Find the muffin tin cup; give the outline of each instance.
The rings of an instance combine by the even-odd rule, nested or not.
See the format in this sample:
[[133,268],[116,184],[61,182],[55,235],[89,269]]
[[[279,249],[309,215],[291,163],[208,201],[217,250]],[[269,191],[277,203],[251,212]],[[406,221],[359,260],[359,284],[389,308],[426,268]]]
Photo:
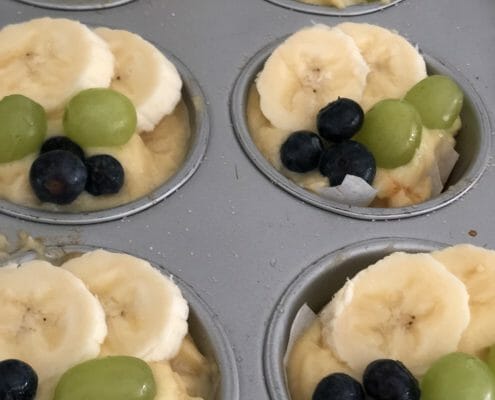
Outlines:
[[271,165],[260,152],[252,140],[247,121],[247,110],[249,88],[254,84],[257,75],[262,69],[265,62],[278,45],[285,40],[287,36],[270,44],[258,52],[247,64],[238,77],[231,95],[230,108],[231,120],[237,137],[244,151],[258,169],[275,184],[290,194],[305,202],[334,213],[363,220],[386,220],[399,219],[416,216],[432,212],[453,202],[470,189],[478,180],[487,166],[490,152],[491,128],[487,110],[476,90],[468,80],[454,68],[445,63],[430,56],[428,52],[420,51],[426,62],[428,75],[441,74],[449,76],[456,81],[464,94],[464,105],[461,113],[461,117],[463,126],[460,133],[456,136],[456,149],[460,156],[448,180],[444,190],[440,195],[420,204],[405,207],[393,208],[379,208],[351,206],[324,198],[303,188],[284,176]]
[[266,332],[263,351],[263,364],[266,388],[272,400],[286,400],[290,399],[285,373],[284,357],[286,355],[290,332],[297,312],[305,303],[317,314],[331,299],[333,295],[344,285],[347,279],[352,277],[361,270],[374,263],[393,252],[400,251],[413,253],[428,252],[442,248],[449,245],[442,243],[417,239],[391,237],[389,238],[379,238],[358,242],[327,254],[314,262],[302,271],[290,284],[279,299],[272,313]]
[[[172,278],[179,287],[189,306],[188,330],[200,351],[207,359],[215,362],[218,367],[220,380],[216,395],[215,400],[239,400],[239,388],[237,367],[233,351],[226,334],[216,315],[207,304],[195,291],[192,287],[178,277],[170,273],[160,265],[149,262],[163,274]],[[31,251],[15,254],[2,264],[5,265],[11,262],[21,263],[40,258],[48,260],[56,265],[71,253],[84,253],[98,249],[98,247],[88,246],[50,246],[45,249],[43,257]],[[105,249],[114,252],[119,250]]]
[[161,50],[176,67],[183,81],[182,97],[188,109],[191,129],[191,141],[188,153],[180,169],[168,180],[152,192],[141,198],[123,205],[103,210],[75,213],[77,212],[54,212],[17,205],[4,200],[0,200],[0,212],[15,217],[31,221],[62,225],[85,224],[91,224],[120,219],[142,211],[158,203],[171,195],[187,182],[198,168],[206,152],[209,138],[210,125],[206,100],[202,90],[190,71],[181,61],[168,51]]
[[16,0],[23,3],[40,7],[45,8],[74,11],[95,10],[109,8],[123,5],[131,2],[136,0]]
[[355,5],[340,9],[331,6],[307,4],[296,0],[265,0],[274,4],[291,10],[313,14],[331,16],[337,16],[346,17],[359,16],[377,12],[398,4],[401,0],[393,0],[386,4],[382,4],[378,2],[361,5]]

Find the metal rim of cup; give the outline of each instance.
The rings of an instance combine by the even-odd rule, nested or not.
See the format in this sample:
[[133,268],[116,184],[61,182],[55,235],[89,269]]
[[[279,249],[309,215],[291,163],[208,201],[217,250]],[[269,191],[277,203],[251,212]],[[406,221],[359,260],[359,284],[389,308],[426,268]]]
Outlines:
[[428,72],[442,73],[452,77],[464,92],[464,104],[469,103],[476,112],[479,129],[479,141],[475,158],[467,168],[461,179],[454,184],[448,185],[440,195],[417,205],[395,208],[379,208],[351,206],[324,198],[301,187],[280,173],[266,160],[252,140],[248,127],[246,113],[249,88],[255,80],[256,76],[261,70],[265,62],[278,45],[289,36],[285,36],[274,41],[262,49],[244,66],[235,83],[230,100],[230,114],[235,134],[241,146],[248,157],[257,168],[272,182],[285,191],[306,203],[337,214],[363,220],[384,220],[401,219],[426,214],[439,209],[453,202],[466,193],[480,179],[487,165],[490,153],[491,131],[491,125],[487,109],[473,85],[458,71],[444,62],[434,58],[421,48],[420,51],[425,60]]
[[403,0],[393,0],[386,4],[377,2],[369,4],[362,4],[350,6],[340,9],[331,6],[307,4],[297,0],[265,0],[271,3],[291,10],[319,15],[349,17],[360,16],[384,10],[385,9],[396,5]]
[[199,167],[207,149],[209,139],[210,125],[208,108],[205,96],[199,84],[186,66],[175,56],[167,50],[160,49],[176,67],[183,81],[182,97],[188,108],[192,134],[192,138],[189,151],[181,167],[171,178],[149,194],[129,203],[115,207],[102,210],[85,212],[53,212],[14,204],[5,200],[0,200],[0,212],[10,216],[30,221],[61,225],[92,224],[124,218],[142,211],[160,202],[174,193],[187,182]]
[[[180,288],[190,307],[189,323],[191,324],[190,330],[194,330],[201,334],[203,341],[198,340],[198,335],[191,334],[197,346],[206,352],[205,356],[213,356],[219,370],[220,382],[216,398],[218,400],[239,400],[239,386],[237,366],[233,350],[227,335],[213,310],[190,285],[174,274],[172,274],[161,265],[147,260],[164,275],[170,277]],[[49,261],[74,252],[83,253],[95,250],[100,247],[85,245],[65,245],[63,246],[47,246],[45,254]],[[32,251],[24,251],[13,255],[2,264],[6,265],[10,262],[23,263],[40,257]],[[107,251],[120,252],[117,250],[108,248]]]
[[44,8],[63,10],[79,11],[90,10],[95,10],[108,8],[120,6],[131,2],[136,0],[66,0],[16,0],[18,1],[27,4]]
[[[391,253],[396,251],[413,252],[430,252],[448,246],[447,244],[428,240],[399,237],[392,237],[388,238],[377,238],[361,241],[344,247],[326,254],[306,267],[286,288],[273,309],[266,331],[264,340],[262,362],[266,388],[272,400],[286,400],[290,399],[288,387],[285,375],[284,357],[287,347],[289,332],[296,313],[306,301],[302,296],[302,292],[313,286],[318,281],[321,285],[322,280],[329,282],[329,275],[339,272],[338,268],[349,270],[341,265],[352,264],[355,273]],[[328,291],[326,297],[322,299],[322,306],[330,301],[333,293]],[[340,286],[346,282],[344,278]]]

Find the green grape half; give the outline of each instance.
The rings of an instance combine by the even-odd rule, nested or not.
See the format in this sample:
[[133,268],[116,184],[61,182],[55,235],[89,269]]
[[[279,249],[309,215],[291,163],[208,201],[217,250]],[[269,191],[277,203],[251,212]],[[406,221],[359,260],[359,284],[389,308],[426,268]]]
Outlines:
[[438,360],[428,369],[421,382],[421,400],[495,400],[495,388],[494,377],[488,366],[481,360],[473,356],[463,353],[451,353]]
[[3,98],[0,102],[0,163],[8,162],[20,159],[39,150],[47,132],[47,120],[45,111],[42,106],[26,97],[22,95],[15,94]]
[[409,90],[405,96],[405,100],[411,103],[419,113],[424,126],[434,129],[446,129],[452,126],[454,122],[459,115],[463,104],[463,93],[459,87],[453,80],[446,76],[440,75],[432,75],[420,81]]
[[137,358],[128,356],[110,356],[84,362],[73,367],[63,374],[55,390],[54,400],[85,400],[89,399],[108,400],[153,400],[156,394],[156,384],[151,369],[146,362]]
[[114,146],[125,144],[136,130],[137,120],[136,110],[132,103],[126,96],[111,89],[101,88],[94,88],[82,91],[71,99],[66,108],[63,121],[64,129],[68,137],[78,144],[82,147]]
[[384,168],[395,168],[408,163],[413,157],[421,141],[422,127],[421,118],[413,106],[403,100],[387,99],[379,102],[365,114],[363,125],[361,129],[353,139],[364,145],[374,155],[377,166]]

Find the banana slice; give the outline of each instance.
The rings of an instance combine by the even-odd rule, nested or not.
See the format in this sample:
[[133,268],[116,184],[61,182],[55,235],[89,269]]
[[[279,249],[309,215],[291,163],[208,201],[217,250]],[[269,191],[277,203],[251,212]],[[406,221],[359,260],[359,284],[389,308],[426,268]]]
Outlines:
[[154,376],[157,388],[157,392],[155,396],[154,400],[202,400],[199,398],[189,396],[183,383],[179,375],[173,371],[169,363],[165,362],[159,363],[150,363],[149,366],[150,366]]
[[188,305],[177,286],[146,261],[126,254],[97,250],[68,261],[61,266],[79,277],[98,298],[102,304],[105,311],[108,330],[108,334],[102,346],[102,355],[128,355],[137,357],[147,361],[158,361],[174,357],[179,350],[182,341],[187,332]]
[[267,60],[256,81],[257,89],[260,95],[260,107],[266,118],[276,127],[284,130],[293,131],[303,129],[314,129],[316,125],[316,115],[318,111],[330,102],[336,100],[339,96],[353,99],[359,102],[363,93],[369,69],[353,40],[341,31],[321,24],[300,30],[279,45]]
[[124,94],[131,99],[136,108],[138,120],[138,131],[151,131],[165,115],[172,113],[181,97],[182,80],[174,65],[153,45],[136,34],[127,31],[104,28],[97,28],[94,32],[107,42],[116,60],[115,73],[111,84],[112,88]]
[[78,363],[97,356],[107,332],[104,313],[100,303],[88,290],[82,281],[69,272],[43,261],[32,261],[21,265],[0,268],[0,343],[0,359],[14,358],[23,360],[30,364],[38,374],[40,385],[45,384],[52,390],[56,379],[69,368]]
[[431,255],[443,264],[446,268],[466,285],[469,296],[469,302],[471,317],[469,324],[462,336],[459,345],[459,351],[477,355],[483,356],[488,347],[495,344],[495,315],[493,311],[495,307],[495,294],[493,290],[493,282],[495,282],[495,251],[482,248],[467,244],[461,244],[435,252]]
[[366,112],[378,101],[389,98],[402,98],[411,87],[427,75],[424,59],[418,51],[404,38],[398,34],[379,26],[362,23],[346,23],[338,24],[336,28],[341,30],[353,38],[370,69],[362,98],[360,104]]
[[105,42],[84,25],[76,21],[65,19],[39,18],[22,23],[5,26],[0,32],[0,97],[15,93],[22,94],[29,97],[43,106],[48,113],[63,108],[68,100],[79,91],[93,87],[106,87],[110,85],[114,64],[113,56]]
[[321,313],[320,317],[323,324],[323,339],[339,358],[348,364],[359,376],[371,361],[382,358],[390,358],[402,361],[414,375],[421,376],[431,363],[443,355],[456,350],[462,333],[469,323],[470,313],[468,304],[469,296],[463,283],[447,270],[443,265],[428,254],[409,254],[398,252],[386,257],[356,275],[353,279],[348,281]]
[[289,360],[287,364],[287,376],[292,400],[306,400],[311,399],[317,385],[323,378],[332,373],[340,372],[345,373],[360,379],[344,363],[337,359],[332,350],[327,347],[321,338],[322,326],[320,321],[316,319],[303,335],[297,339],[291,352]]

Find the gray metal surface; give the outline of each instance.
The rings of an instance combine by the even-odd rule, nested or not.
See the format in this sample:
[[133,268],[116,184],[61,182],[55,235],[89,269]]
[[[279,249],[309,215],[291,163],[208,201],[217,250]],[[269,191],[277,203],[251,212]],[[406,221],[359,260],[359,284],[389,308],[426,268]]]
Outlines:
[[250,58],[272,41],[314,22],[333,25],[346,20],[374,23],[397,30],[438,60],[445,61],[469,81],[487,107],[492,127],[494,122],[495,88],[494,58],[492,48],[495,41],[495,3],[491,0],[405,0],[380,12],[357,17],[340,17],[320,16],[287,9],[263,0],[137,0],[124,6],[98,11],[65,12],[38,8],[10,0],[0,0],[0,25],[17,22],[44,15],[78,18],[87,23],[125,28],[140,34],[176,55],[190,70],[204,90],[210,112],[211,130],[210,143],[200,168],[178,192],[147,210],[120,220],[86,226],[60,226],[24,221],[0,214],[0,231],[14,241],[18,231],[22,230],[42,238],[49,244],[86,244],[125,250],[163,265],[190,285],[209,305],[226,331],[236,356],[242,400],[268,400],[262,364],[265,333],[272,311],[283,292],[301,271],[325,254],[364,239],[393,236],[419,238],[452,244],[466,242],[495,248],[495,213],[493,204],[495,173],[492,147],[486,169],[476,184],[461,197],[445,207],[424,215],[391,221],[365,221],[342,216],[305,203],[276,186],[259,171],[244,153],[235,136],[230,118],[228,100],[237,77]]
[[19,0],[19,1],[32,5],[48,8],[66,10],[93,10],[113,7],[125,4],[134,0]]

